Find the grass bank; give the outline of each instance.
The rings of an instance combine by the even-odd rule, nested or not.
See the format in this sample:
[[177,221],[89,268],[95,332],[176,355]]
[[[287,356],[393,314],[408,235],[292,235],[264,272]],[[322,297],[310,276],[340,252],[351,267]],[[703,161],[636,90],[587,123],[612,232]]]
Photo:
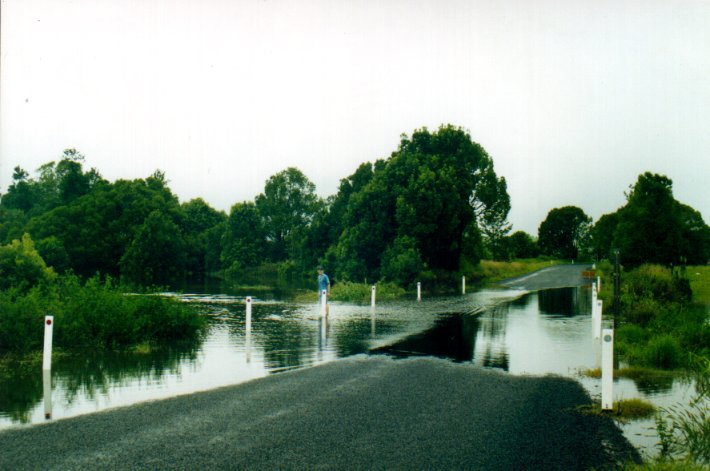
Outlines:
[[656,413],[657,409],[654,405],[649,402],[634,397],[633,399],[621,400],[614,402],[612,410],[602,410],[601,405],[597,403],[590,405],[581,406],[576,409],[580,412],[589,415],[600,415],[609,416],[619,421],[623,422],[651,417]]
[[[615,339],[616,348],[620,358],[630,365],[666,369],[686,368],[694,356],[710,359],[710,325],[709,321],[710,307],[710,267],[688,267],[683,271],[677,269],[673,272],[668,268],[656,265],[644,265],[634,270],[622,273],[621,296],[621,314]],[[607,306],[611,305],[613,295],[610,265],[600,265],[603,276],[601,297]]]
[[524,275],[551,266],[566,263],[566,261],[543,258],[536,258],[534,259],[522,259],[508,262],[502,261],[482,260],[478,266],[466,270],[467,278],[475,282],[488,283],[493,283],[507,279]]
[[[370,302],[372,285],[363,283],[357,283],[346,281],[334,283],[331,288],[330,301],[354,302]],[[385,300],[392,300],[403,296],[407,293],[406,290],[393,283],[376,283],[376,296],[378,301]],[[315,290],[299,293],[295,299],[298,302],[318,302],[318,294]]]
[[44,331],[43,320],[46,314],[55,316],[54,345],[60,349],[88,348],[109,349],[122,349],[151,342],[164,343],[197,338],[205,329],[205,320],[194,307],[169,298],[143,295],[128,295],[110,279],[103,280],[95,277],[82,284],[76,276],[62,276],[50,283],[43,283],[23,292],[11,289],[0,292],[0,352],[32,352],[42,348]]
[[[635,269],[621,274],[621,313],[615,338],[616,350],[621,359],[633,366],[680,370],[695,383],[695,393],[688,403],[661,409],[656,416],[660,455],[655,461],[642,466],[627,469],[707,469],[710,461],[710,266],[692,266],[673,270],[657,265],[643,265]],[[611,266],[601,265],[604,278],[601,296],[609,303],[612,299]]]

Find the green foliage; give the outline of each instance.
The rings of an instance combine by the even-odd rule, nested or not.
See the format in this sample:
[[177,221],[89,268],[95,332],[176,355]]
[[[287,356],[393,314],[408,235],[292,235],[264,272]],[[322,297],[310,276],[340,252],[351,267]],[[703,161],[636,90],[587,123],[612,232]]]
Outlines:
[[[220,246],[217,238],[213,236],[211,231],[216,227],[222,227],[227,218],[225,214],[212,208],[202,198],[197,198],[181,205],[181,213],[180,226],[183,232],[186,248],[186,266],[188,274],[202,274],[218,270],[220,266],[214,267],[215,256],[218,260]],[[212,246],[216,241],[216,247]]]
[[585,252],[589,244],[588,238],[592,220],[579,207],[567,206],[562,208],[556,208],[550,211],[539,227],[538,234],[538,246],[543,254],[559,258],[570,259],[576,259]]
[[523,231],[517,231],[509,236],[505,237],[504,242],[507,258],[518,259],[528,259],[538,257],[539,251],[536,241],[530,235]]
[[687,365],[689,352],[706,357],[710,356],[710,328],[706,306],[691,303],[690,285],[687,279],[682,278],[668,268],[657,265],[643,265],[622,275],[621,298],[622,324],[618,330],[617,337],[618,352],[630,363],[663,368],[677,368]]
[[266,231],[256,205],[249,202],[235,204],[232,208],[221,241],[222,251],[220,257],[222,266],[233,272],[245,267],[253,267],[263,262],[266,255],[265,250]]
[[0,290],[5,290],[11,288],[24,292],[37,285],[43,282],[48,282],[54,279],[56,275],[52,269],[47,267],[44,261],[35,248],[32,240],[28,234],[24,234],[21,240],[13,240],[10,244],[0,247]]
[[[480,145],[474,143],[466,132],[452,126],[442,126],[433,134],[425,128],[414,132],[411,138],[403,135],[398,150],[386,161],[375,162],[371,178],[363,168],[367,182],[360,190],[348,196],[344,219],[345,223],[336,246],[330,249],[336,262],[336,274],[340,279],[359,280],[375,280],[382,277],[384,267],[390,277],[399,277],[392,263],[406,252],[408,273],[416,263],[415,249],[419,254],[423,265],[434,271],[458,272],[463,253],[476,254],[477,248],[472,243],[480,242],[480,228],[503,231],[509,206],[504,179],[496,177],[491,159]],[[385,253],[389,254],[388,258],[389,266],[383,267]],[[404,246],[405,236],[409,241]]]
[[625,267],[634,267],[646,263],[656,263],[666,265],[677,264],[706,264],[710,256],[710,229],[704,222],[700,213],[692,208],[675,200],[672,191],[672,181],[665,176],[647,172],[639,176],[628,195],[626,205],[613,213],[602,216],[593,229],[595,247],[598,257],[608,257],[612,248],[620,248]]
[[659,446],[662,460],[666,460],[670,458],[683,460],[684,463],[706,466],[710,465],[710,387],[710,359],[706,357],[696,357],[690,364],[690,377],[695,380],[696,393],[687,407],[673,406],[666,408],[657,417],[656,422],[660,440]]
[[125,281],[143,286],[162,285],[181,279],[186,274],[186,253],[185,244],[178,226],[166,215],[158,211],[152,211],[138,229],[132,241],[126,250],[120,261],[121,275]]
[[394,244],[384,251],[381,271],[382,277],[384,280],[393,282],[401,286],[409,286],[419,278],[421,273],[426,267],[416,246],[416,242],[412,237],[402,236],[395,239]]
[[315,192],[315,185],[298,169],[291,167],[274,175],[266,182],[264,192],[256,197],[255,201],[256,207],[262,220],[262,227],[265,232],[268,249],[268,257],[273,261],[282,261],[289,257],[294,258],[298,255],[297,250],[303,235],[299,233],[299,229],[310,225],[321,203]]
[[650,366],[668,369],[676,368],[685,362],[684,354],[678,341],[673,337],[668,335],[653,336],[644,349],[645,363]]
[[541,258],[519,260],[508,262],[488,260],[483,260],[472,270],[462,272],[470,281],[485,281],[491,283],[528,274],[544,268],[563,263],[563,261],[540,257]]
[[126,295],[108,279],[102,282],[98,277],[91,278],[83,286],[76,276],[66,276],[47,286],[33,288],[22,295],[12,290],[0,292],[0,351],[29,351],[41,348],[43,332],[43,316],[51,313],[55,319],[54,343],[57,347],[67,349],[90,347],[95,348],[122,348],[148,341],[161,342],[194,338],[202,332],[206,321],[192,307],[173,299],[147,295]]
[[[332,286],[330,299],[336,301],[363,302],[369,302],[371,295],[371,285],[346,281],[342,281]],[[388,300],[392,300],[402,296],[406,293],[404,289],[393,283],[384,282],[376,284],[377,301]]]

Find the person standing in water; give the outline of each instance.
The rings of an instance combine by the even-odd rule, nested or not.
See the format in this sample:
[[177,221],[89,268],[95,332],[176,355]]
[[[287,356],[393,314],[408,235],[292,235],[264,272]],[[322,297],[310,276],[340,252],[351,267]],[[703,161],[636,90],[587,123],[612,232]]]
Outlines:
[[326,290],[326,315],[328,314],[329,308],[327,301],[327,299],[330,295],[330,281],[328,276],[324,272],[323,266],[317,266],[318,276],[318,291],[319,299],[321,303],[323,302],[322,295],[323,291]]

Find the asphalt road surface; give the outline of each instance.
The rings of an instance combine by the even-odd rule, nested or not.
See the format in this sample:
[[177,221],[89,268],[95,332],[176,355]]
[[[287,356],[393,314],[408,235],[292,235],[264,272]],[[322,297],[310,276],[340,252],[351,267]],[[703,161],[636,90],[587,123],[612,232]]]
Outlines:
[[420,469],[540,470],[613,469],[621,462],[638,461],[638,455],[609,418],[581,415],[574,407],[591,401],[579,383],[559,377],[517,377],[464,364],[429,358],[397,360],[387,357],[358,356],[315,367],[273,375],[244,384],[32,426],[18,427],[0,432],[0,470],[43,469]]
[[590,285],[593,280],[584,278],[582,274],[586,271],[591,270],[591,266],[587,264],[576,264],[574,265],[557,265],[542,269],[530,274],[515,278],[503,281],[497,284],[510,288],[532,291],[547,289],[571,287]]

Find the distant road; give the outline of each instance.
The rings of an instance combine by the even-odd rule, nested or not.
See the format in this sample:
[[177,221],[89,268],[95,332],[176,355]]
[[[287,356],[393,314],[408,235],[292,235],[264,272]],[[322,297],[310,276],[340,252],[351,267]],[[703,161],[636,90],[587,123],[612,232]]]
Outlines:
[[592,280],[583,278],[583,272],[591,269],[591,265],[587,264],[575,264],[573,265],[557,265],[542,269],[530,274],[500,282],[497,284],[510,288],[532,291],[547,289],[583,286],[591,283]]
[[244,384],[37,425],[0,430],[0,470],[47,469],[393,469],[563,470],[614,469],[622,462],[640,460],[637,453],[609,418],[585,416],[575,411],[576,406],[591,402],[587,394],[576,381],[555,377],[517,377],[468,365],[427,358],[397,360],[387,357],[358,356],[315,367],[273,375]]

